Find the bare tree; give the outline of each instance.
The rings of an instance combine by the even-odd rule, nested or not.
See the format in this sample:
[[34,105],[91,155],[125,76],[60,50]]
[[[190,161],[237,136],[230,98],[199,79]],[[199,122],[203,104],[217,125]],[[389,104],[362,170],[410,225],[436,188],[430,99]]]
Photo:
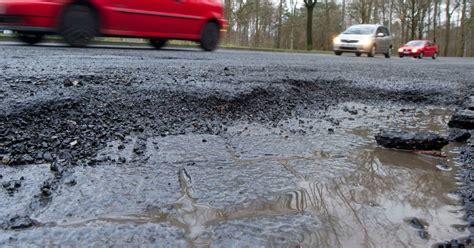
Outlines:
[[442,54],[462,56],[474,56],[474,35],[473,0],[326,0],[322,1],[312,0],[225,0],[225,12],[229,25],[227,39],[224,40],[224,44],[255,47],[272,47],[290,49],[331,49],[332,37],[338,33],[348,25],[358,23],[382,23],[388,27],[394,37],[395,46],[400,45],[411,39],[430,37],[441,47]]
[[460,26],[461,37],[460,41],[461,45],[459,50],[458,52],[458,56],[463,56],[463,57],[467,56],[467,31],[467,0],[463,0],[462,3]]
[[281,48],[281,44],[282,28],[283,19],[284,1],[282,0],[279,1],[278,14],[278,18],[277,31],[276,44],[276,48]]
[[459,6],[459,1],[457,0],[453,0],[455,1],[453,6],[450,6],[453,4],[451,0],[446,0],[446,13],[445,11],[446,17],[445,34],[445,38],[444,55],[447,56],[449,51],[451,35],[451,20],[452,16],[455,11]]

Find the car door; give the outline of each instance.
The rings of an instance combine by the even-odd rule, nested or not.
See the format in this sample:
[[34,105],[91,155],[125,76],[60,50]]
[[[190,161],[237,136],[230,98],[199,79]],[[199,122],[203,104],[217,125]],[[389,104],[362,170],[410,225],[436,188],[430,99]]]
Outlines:
[[426,46],[427,46],[426,50],[429,52],[426,54],[425,55],[429,57],[433,56],[435,52],[435,48],[432,42],[431,41],[427,41]]
[[[385,34],[382,27],[378,27],[376,31],[376,37],[377,53],[383,53],[387,50],[386,43],[386,39]],[[379,37],[379,34],[383,34],[383,36]]]
[[388,49],[392,47],[392,37],[390,31],[387,29],[389,28],[383,27],[383,29],[385,36],[385,41],[384,39],[386,49]]
[[143,0],[135,0],[131,1],[127,0],[109,0],[109,9],[111,13],[108,17],[110,20],[111,25],[111,29],[115,30],[119,30],[125,35],[133,35],[137,33],[149,32],[151,28],[152,23],[156,22],[156,16],[150,15],[147,11],[152,7],[151,1]]
[[160,13],[163,17],[160,24],[163,27],[159,27],[160,31],[174,36],[181,37],[186,37],[190,34],[191,30],[195,29],[199,20],[198,14],[196,14],[196,6],[198,2],[202,2],[202,0],[148,0],[156,2],[155,10]]
[[210,6],[207,3],[207,1],[197,0],[180,0],[180,15],[182,15],[182,23],[183,27],[181,28],[181,32],[187,35],[199,35],[202,27],[205,21],[205,15],[209,10]]

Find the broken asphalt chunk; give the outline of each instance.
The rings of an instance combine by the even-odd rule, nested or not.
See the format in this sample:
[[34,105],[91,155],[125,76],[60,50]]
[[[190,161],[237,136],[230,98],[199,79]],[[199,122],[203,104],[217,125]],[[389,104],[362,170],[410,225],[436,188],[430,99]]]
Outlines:
[[407,150],[440,150],[449,143],[447,139],[438,135],[433,133],[423,132],[414,133],[410,132],[400,131],[393,131],[389,130],[387,131],[383,131],[379,134],[375,136],[375,138],[378,144],[384,147],[389,148]]

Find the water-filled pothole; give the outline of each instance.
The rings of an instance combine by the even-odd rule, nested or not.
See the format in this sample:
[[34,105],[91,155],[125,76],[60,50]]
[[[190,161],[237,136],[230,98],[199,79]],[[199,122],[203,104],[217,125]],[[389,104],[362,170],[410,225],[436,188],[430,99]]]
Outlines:
[[[112,224],[140,226],[147,225],[156,226],[157,230],[166,226],[172,234],[175,227],[183,233],[167,237],[187,242],[187,246],[282,246],[301,245],[310,247],[357,246],[387,247],[400,246],[425,246],[468,234],[463,228],[462,212],[458,197],[454,193],[456,189],[455,176],[457,168],[453,158],[458,150],[453,144],[446,148],[448,158],[434,157],[407,152],[384,149],[376,146],[372,136],[381,129],[395,127],[412,130],[429,130],[444,134],[450,111],[431,108],[421,109],[386,106],[382,109],[355,103],[328,110],[325,118],[292,118],[270,127],[261,124],[233,123],[222,136],[196,134],[160,137],[131,137],[113,142],[97,156],[109,156],[111,160],[107,160],[95,167],[77,168],[73,174],[77,183],[75,187],[64,187],[54,197],[48,208],[33,218],[50,225],[24,232],[36,232],[40,229],[50,228],[61,237],[79,235],[75,230],[90,226],[98,228]],[[407,221],[414,218],[425,224],[427,235],[423,235]],[[435,167],[440,164],[448,165],[453,171],[440,171]]]

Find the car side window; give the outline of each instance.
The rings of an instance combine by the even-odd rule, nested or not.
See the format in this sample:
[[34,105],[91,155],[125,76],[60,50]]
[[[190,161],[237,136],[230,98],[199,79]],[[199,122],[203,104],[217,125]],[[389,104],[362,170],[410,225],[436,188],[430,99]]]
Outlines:
[[377,36],[379,33],[383,33],[386,34],[382,31],[384,30],[380,27],[378,27],[376,33]]
[[427,43],[427,46],[432,46],[432,44],[429,40]]
[[381,29],[383,29],[385,36],[390,36],[390,33],[388,29],[384,27]]

